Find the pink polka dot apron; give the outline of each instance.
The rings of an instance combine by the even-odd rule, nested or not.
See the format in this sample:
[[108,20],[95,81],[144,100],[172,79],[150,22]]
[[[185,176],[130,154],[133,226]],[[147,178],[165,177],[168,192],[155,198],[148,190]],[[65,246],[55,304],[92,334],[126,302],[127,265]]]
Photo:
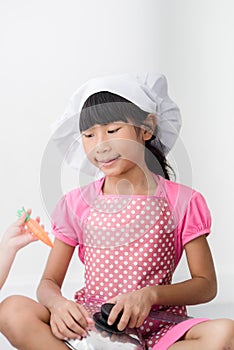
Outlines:
[[[107,300],[117,295],[127,293],[147,286],[170,284],[176,263],[176,255],[174,237],[174,223],[173,216],[166,199],[154,196],[119,196],[99,195],[91,208],[84,227],[84,241],[85,251],[84,255],[85,273],[85,287],[76,293],[75,298],[79,303],[93,305],[93,311]],[[153,347],[174,325],[170,322],[147,318],[144,323],[139,329],[149,349]],[[156,306],[152,309],[165,310],[169,313],[182,316],[186,316],[186,308],[182,306]]]

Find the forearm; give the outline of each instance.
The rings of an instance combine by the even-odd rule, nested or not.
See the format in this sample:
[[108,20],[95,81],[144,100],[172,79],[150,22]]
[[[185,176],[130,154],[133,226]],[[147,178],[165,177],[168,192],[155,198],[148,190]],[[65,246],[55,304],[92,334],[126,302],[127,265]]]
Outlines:
[[150,292],[152,304],[163,305],[194,305],[204,303],[209,301],[213,299],[216,295],[217,289],[216,285],[216,281],[210,281],[203,277],[195,277],[183,282],[177,283],[170,285],[150,286]]
[[38,301],[51,311],[51,310],[57,302],[61,301],[62,300],[66,300],[65,296],[64,298],[61,291],[61,287],[53,281],[52,280],[42,279],[38,287],[37,291],[37,295]]
[[0,270],[0,289],[2,288],[7,278],[13,262],[15,258],[17,251],[13,246],[12,248],[9,244],[2,242],[0,242],[0,263],[1,261]]
[[61,289],[69,264],[75,248],[66,244],[59,240],[55,238],[54,247],[50,253],[45,270],[37,290],[37,297],[40,302],[51,311],[51,310],[57,302],[68,300],[62,296]]

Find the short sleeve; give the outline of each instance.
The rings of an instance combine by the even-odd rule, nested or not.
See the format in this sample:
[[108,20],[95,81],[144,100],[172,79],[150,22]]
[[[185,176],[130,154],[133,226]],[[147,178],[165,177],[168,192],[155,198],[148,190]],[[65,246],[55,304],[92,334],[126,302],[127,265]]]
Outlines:
[[203,196],[199,192],[193,191],[192,195],[189,202],[184,216],[180,225],[179,232],[181,240],[182,246],[185,246],[189,242],[198,237],[202,235],[207,235],[210,233],[211,223],[211,217],[209,209]]
[[81,226],[78,217],[77,217],[69,204],[69,200],[66,194],[57,204],[52,214],[52,221],[51,219],[52,227],[52,234],[57,238],[67,244],[73,246],[77,246],[80,242],[82,234]]

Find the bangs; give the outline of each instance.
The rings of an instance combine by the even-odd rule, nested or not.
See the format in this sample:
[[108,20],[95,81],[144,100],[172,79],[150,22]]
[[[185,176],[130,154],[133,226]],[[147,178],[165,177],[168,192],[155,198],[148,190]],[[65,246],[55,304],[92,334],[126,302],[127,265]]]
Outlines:
[[131,123],[136,126],[141,125],[146,118],[148,113],[143,111],[137,106],[128,100],[120,96],[106,91],[102,91],[92,95],[85,102],[80,115],[80,119],[79,123],[80,133],[96,125],[105,125],[114,122],[123,121],[121,122]]

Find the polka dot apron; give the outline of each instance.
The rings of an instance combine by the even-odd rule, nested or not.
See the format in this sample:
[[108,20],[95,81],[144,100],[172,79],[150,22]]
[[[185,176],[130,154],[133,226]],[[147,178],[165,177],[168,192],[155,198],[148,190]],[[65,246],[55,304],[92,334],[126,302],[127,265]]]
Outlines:
[[[171,283],[176,261],[174,237],[174,224],[173,215],[166,200],[162,198],[153,196],[121,196],[99,195],[91,208],[84,227],[84,239],[85,251],[84,255],[85,273],[85,286],[82,290],[77,292],[75,298],[80,304],[99,305],[116,295],[130,292],[150,285],[165,285]],[[157,343],[174,325],[169,322],[155,320],[147,318],[144,323],[139,329],[149,349]],[[152,308],[165,311],[182,316],[186,316],[186,308],[182,306],[156,306]]]

